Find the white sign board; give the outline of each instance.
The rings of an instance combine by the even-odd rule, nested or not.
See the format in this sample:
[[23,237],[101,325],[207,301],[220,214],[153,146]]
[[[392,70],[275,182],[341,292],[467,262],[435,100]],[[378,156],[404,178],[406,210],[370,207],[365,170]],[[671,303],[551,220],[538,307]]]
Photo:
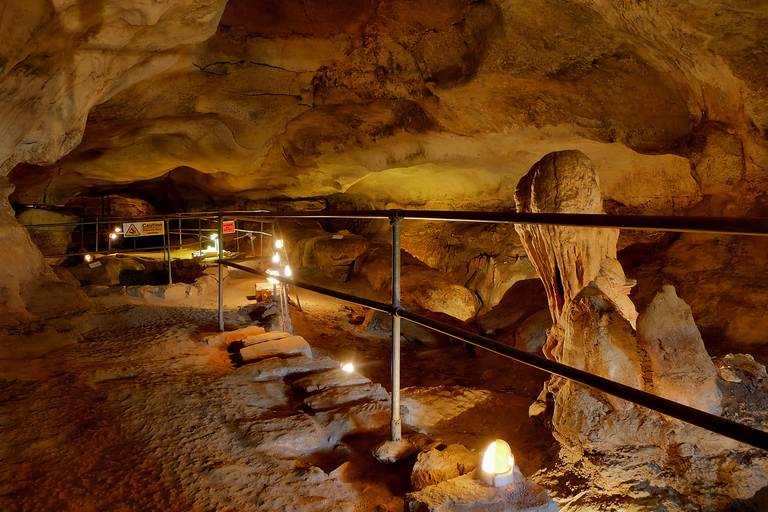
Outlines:
[[149,222],[141,222],[123,223],[123,233],[125,237],[151,236],[152,235],[162,235],[166,232],[164,229],[165,225],[164,221],[153,221]]

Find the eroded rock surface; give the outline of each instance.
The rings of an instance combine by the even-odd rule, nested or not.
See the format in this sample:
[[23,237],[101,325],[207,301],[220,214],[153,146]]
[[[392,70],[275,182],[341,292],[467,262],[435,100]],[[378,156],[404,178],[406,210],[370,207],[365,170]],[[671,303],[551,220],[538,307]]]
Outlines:
[[[517,228],[545,286],[554,323],[548,334],[545,356],[565,364],[717,415],[723,413],[723,400],[716,368],[710,360],[688,306],[676,294],[673,286],[665,286],[654,295],[638,316],[628,294],[633,282],[627,280],[616,257],[617,232],[613,230],[528,225]],[[571,381],[556,377],[549,383],[548,391],[554,393],[555,410],[552,420],[556,435],[566,447],[578,453],[624,453],[626,458],[621,469],[613,469],[616,482],[633,480],[642,460],[649,461],[667,458],[680,444],[692,447],[687,459],[701,477],[692,488],[701,489],[712,457],[725,461],[742,451],[735,443]],[[520,182],[516,196],[519,211],[559,213],[602,213],[597,176],[587,157],[575,150],[547,155]],[[734,480],[726,482],[711,480],[712,490],[704,494],[702,503],[718,502],[718,495],[743,498],[744,486]],[[671,475],[666,485],[685,495],[687,486]],[[763,457],[753,469],[756,477],[765,462]],[[661,485],[665,477],[654,473]],[[749,478],[756,486],[761,479]],[[758,486],[745,493],[755,493]]]

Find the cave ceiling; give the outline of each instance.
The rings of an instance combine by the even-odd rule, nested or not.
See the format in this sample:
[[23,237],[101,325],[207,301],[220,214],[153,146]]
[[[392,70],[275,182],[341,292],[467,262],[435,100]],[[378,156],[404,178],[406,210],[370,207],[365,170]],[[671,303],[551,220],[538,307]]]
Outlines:
[[31,0],[23,4],[8,2],[0,10],[0,126],[0,170],[16,187],[13,202],[62,204],[77,194],[117,191],[138,183],[161,183],[189,191],[190,205],[202,194],[248,200],[323,197],[341,193],[363,196],[379,207],[406,206],[503,208],[512,205],[516,182],[542,155],[554,150],[581,149],[598,165],[604,198],[647,212],[673,212],[690,207],[704,195],[731,191],[735,187],[760,188],[768,160],[763,133],[768,123],[768,86],[764,79],[768,63],[768,4],[759,0],[720,2],[688,0],[377,1],[307,0],[267,1],[228,0]]

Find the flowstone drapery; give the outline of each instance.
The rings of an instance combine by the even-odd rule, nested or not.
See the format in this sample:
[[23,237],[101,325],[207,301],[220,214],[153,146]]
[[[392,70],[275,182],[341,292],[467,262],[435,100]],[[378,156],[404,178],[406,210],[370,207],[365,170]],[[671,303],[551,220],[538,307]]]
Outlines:
[[[553,321],[544,350],[546,357],[570,366],[716,414],[721,412],[721,394],[716,384],[717,371],[707,353],[688,306],[677,296],[672,286],[665,286],[639,316],[629,296],[633,281],[627,279],[616,257],[618,229],[559,226],[520,225],[517,229],[546,289]],[[566,446],[593,451],[604,451],[626,446],[665,446],[688,428],[619,399],[561,378],[553,378],[548,384],[548,391],[554,394],[555,406],[553,421],[556,435]],[[599,214],[603,212],[597,173],[590,159],[580,151],[564,151],[547,154],[520,181],[516,190],[517,212]]]

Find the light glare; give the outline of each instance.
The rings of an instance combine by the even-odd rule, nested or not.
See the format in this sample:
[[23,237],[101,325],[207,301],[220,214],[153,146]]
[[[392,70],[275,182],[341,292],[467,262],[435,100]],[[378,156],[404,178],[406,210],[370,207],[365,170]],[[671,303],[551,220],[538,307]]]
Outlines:
[[495,475],[507,473],[511,470],[514,465],[514,460],[509,445],[504,441],[498,439],[490,444],[484,455],[482,463],[482,470],[490,475]]

